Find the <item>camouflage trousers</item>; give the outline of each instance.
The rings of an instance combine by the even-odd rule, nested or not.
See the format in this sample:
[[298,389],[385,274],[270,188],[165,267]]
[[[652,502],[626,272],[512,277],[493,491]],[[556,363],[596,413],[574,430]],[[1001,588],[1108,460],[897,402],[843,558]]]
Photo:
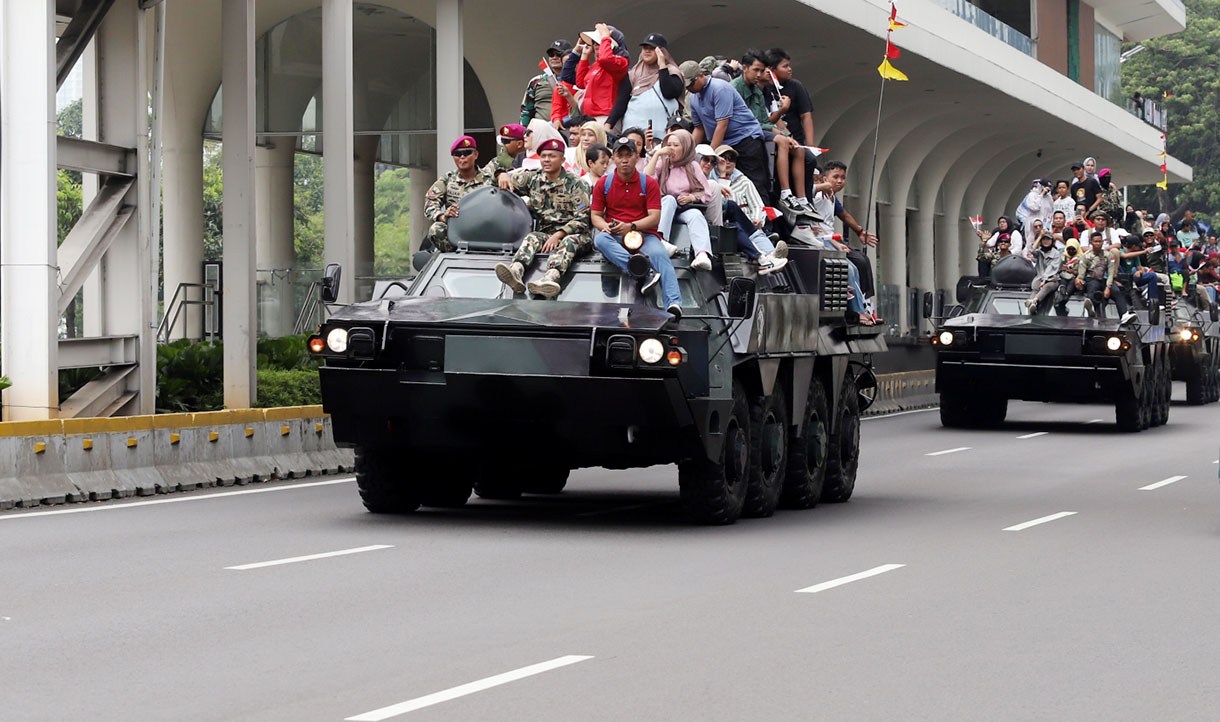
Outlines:
[[[572,236],[566,236],[555,250],[548,255],[547,270],[556,270],[561,274],[565,273],[576,256],[586,254],[591,247],[591,238],[586,234],[579,234]],[[526,236],[513,258],[513,262],[517,262],[528,268],[551,234],[539,231],[530,233]]]
[[430,242],[434,249],[440,252],[449,252],[455,250],[455,246],[448,240],[448,224],[441,222],[435,222],[430,227],[427,232],[425,239],[425,246]]

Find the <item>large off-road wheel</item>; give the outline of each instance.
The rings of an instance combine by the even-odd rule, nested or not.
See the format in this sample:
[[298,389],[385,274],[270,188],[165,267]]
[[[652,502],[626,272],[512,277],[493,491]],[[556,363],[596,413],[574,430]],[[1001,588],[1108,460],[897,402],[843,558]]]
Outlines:
[[830,436],[826,476],[821,498],[822,502],[846,502],[853,494],[859,462],[860,419],[859,412],[859,399],[854,379],[850,374],[843,379],[836,428]]
[[1155,378],[1152,426],[1163,426],[1168,420],[1171,389],[1170,370],[1168,357],[1162,355],[1158,361],[1158,371]]
[[1189,405],[1200,405],[1206,403],[1205,384],[1205,376],[1203,367],[1197,364],[1186,378],[1186,400]]
[[465,505],[471,496],[472,486],[470,478],[445,478],[433,477],[430,486],[420,491],[421,503],[424,506],[446,508],[457,508]]
[[974,421],[978,426],[987,427],[996,427],[1003,423],[1007,416],[1008,399],[1001,396],[987,396],[976,399],[975,406]]
[[505,472],[482,469],[473,484],[473,490],[481,498],[493,500],[512,500],[519,499],[523,492],[523,479],[520,473],[515,469]]
[[1124,384],[1123,388],[1119,391],[1119,397],[1116,402],[1115,421],[1120,430],[1130,432],[1137,432],[1141,430],[1141,410],[1142,406],[1141,399],[1128,385]]
[[947,428],[970,428],[973,424],[973,420],[969,405],[965,395],[954,392],[942,392],[940,396],[940,417],[942,425]]
[[571,470],[561,467],[545,467],[540,469],[527,471],[522,480],[522,489],[525,493],[550,495],[561,493],[565,487]]
[[829,437],[829,421],[826,392],[820,378],[811,378],[803,422],[793,431],[789,441],[788,462],[780,503],[784,508],[805,509],[814,507],[820,499],[825,479]]
[[405,513],[415,511],[420,505],[421,501],[417,486],[408,476],[400,455],[387,449],[355,447],[355,459],[356,481],[360,496],[367,510],[374,513]]
[[687,515],[696,523],[721,525],[734,523],[741,514],[749,481],[750,420],[746,395],[738,382],[733,386],[733,404],[727,418],[722,421],[723,441],[719,458],[714,462],[702,457],[679,462],[679,478],[680,498]]
[[752,397],[750,405],[750,426],[752,431],[750,450],[750,474],[742,515],[746,517],[770,517],[778,506],[786,475],[788,454],[788,421],[787,402],[782,388],[777,382],[771,395]]

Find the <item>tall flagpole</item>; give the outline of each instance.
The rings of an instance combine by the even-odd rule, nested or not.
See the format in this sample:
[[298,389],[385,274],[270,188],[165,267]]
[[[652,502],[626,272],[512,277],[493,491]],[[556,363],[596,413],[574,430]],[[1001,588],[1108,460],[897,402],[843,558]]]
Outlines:
[[874,200],[880,131],[886,82],[891,79],[901,81],[908,80],[907,76],[890,64],[890,60],[899,57],[900,51],[891,41],[891,36],[894,30],[906,25],[897,21],[897,11],[895,3],[891,0],[891,12],[889,17],[886,38],[886,51],[884,59],[878,69],[881,79],[877,116],[875,125],[873,154],[865,222],[862,227],[865,235],[867,235],[874,209]]
[[871,215],[874,209],[874,192],[875,188],[880,129],[886,79],[882,77],[874,137],[874,145],[872,157],[872,165],[870,173],[870,184],[866,209],[866,217],[863,225],[864,233],[868,232],[871,222]]

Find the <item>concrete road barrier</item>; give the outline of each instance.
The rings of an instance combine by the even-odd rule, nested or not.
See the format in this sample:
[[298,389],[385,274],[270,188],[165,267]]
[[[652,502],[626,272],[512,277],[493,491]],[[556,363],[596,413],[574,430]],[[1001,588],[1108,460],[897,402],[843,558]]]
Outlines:
[[335,447],[329,417],[317,406],[137,416],[0,423],[0,509],[108,499],[247,483],[278,478],[292,478],[341,472],[353,468],[352,452]]
[[924,370],[878,375],[878,385],[876,401],[865,413],[866,417],[936,406],[939,402],[939,398],[935,391],[935,370]]

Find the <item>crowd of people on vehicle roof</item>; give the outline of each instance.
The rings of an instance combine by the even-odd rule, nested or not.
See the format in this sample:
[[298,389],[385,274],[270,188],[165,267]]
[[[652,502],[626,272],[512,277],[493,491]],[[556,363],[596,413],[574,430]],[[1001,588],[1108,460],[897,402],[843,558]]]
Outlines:
[[[870,326],[879,323],[873,301],[876,293],[871,262],[861,246],[876,246],[879,239],[847,212],[838,196],[847,180],[847,165],[834,161],[817,164],[811,95],[793,75],[791,58],[782,48],[745,50],[740,60],[714,57],[678,62],[662,33],[647,34],[633,63],[623,32],[602,22],[579,34],[577,44],[555,39],[545,50],[540,73],[527,82],[519,122],[500,125],[497,156],[481,166],[473,137],[457,137],[451,148],[455,169],[437,180],[427,192],[425,212],[431,223],[425,243],[440,251],[454,250],[448,238],[448,220],[457,216],[460,197],[476,188],[493,184],[528,198],[536,230],[527,236],[510,261],[496,265],[497,277],[516,292],[554,298],[572,261],[594,249],[625,272],[630,254],[625,239],[650,259],[653,271],[640,282],[643,292],[660,285],[663,309],[681,317],[681,298],[671,258],[678,249],[671,242],[674,221],[680,220],[689,232],[691,268],[702,273],[713,269],[712,229],[732,234],[741,253],[756,263],[759,275],[771,274],[788,264],[788,243],[846,252],[849,260],[849,322]],[[525,284],[526,271],[538,253],[549,254],[542,280]],[[861,247],[853,248],[834,230],[836,217],[858,237]],[[767,144],[775,145],[774,163]]]
[[1216,232],[1187,209],[1182,219],[1175,224],[1165,212],[1156,216],[1123,203],[1123,196],[1109,168],[1098,171],[1095,158],[1071,164],[1072,180],[1035,179],[1013,217],[1001,216],[989,232],[976,222],[978,275],[987,278],[997,263],[1010,256],[1021,256],[1034,264],[1033,292],[1026,303],[1032,313],[1047,312],[1049,303],[1059,315],[1068,315],[1067,303],[1073,295],[1083,296],[1089,314],[1100,315],[1104,304],[1112,301],[1122,317],[1129,312],[1129,293],[1143,291],[1150,304],[1164,303],[1171,309],[1180,298],[1189,298],[1204,311],[1217,302],[1217,290],[1220,285],[1220,250]]

